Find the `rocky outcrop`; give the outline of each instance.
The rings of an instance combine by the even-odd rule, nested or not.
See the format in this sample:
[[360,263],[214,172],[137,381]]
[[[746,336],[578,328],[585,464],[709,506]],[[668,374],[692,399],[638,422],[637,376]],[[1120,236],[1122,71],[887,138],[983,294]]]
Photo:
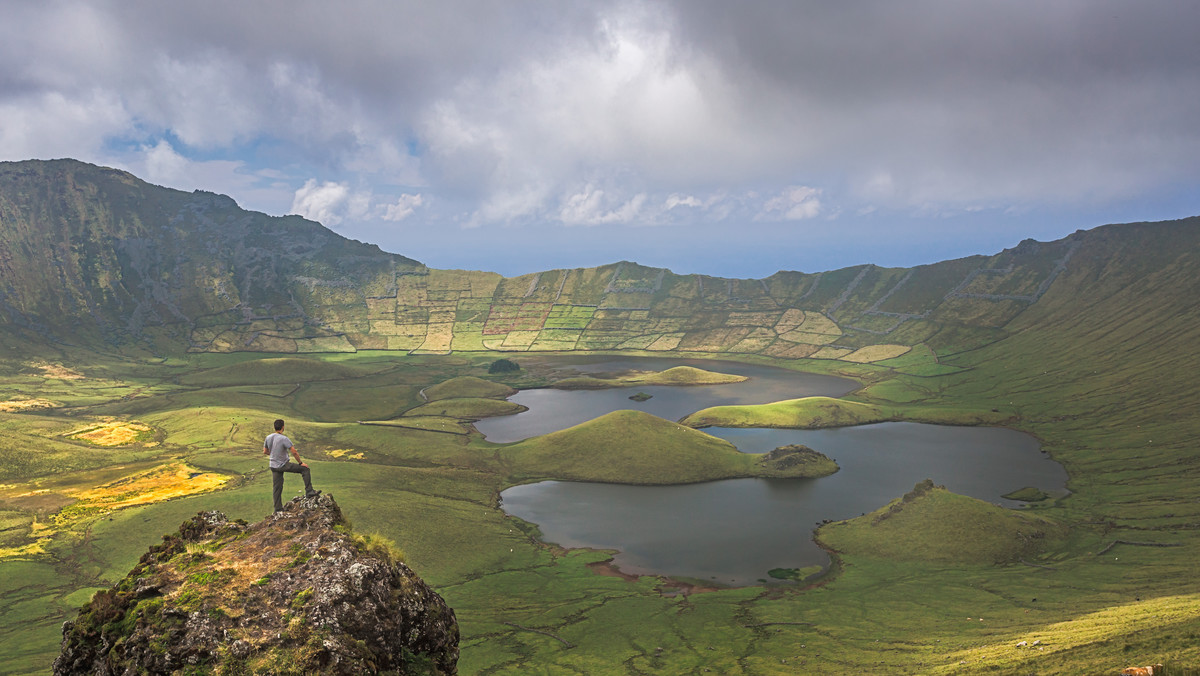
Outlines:
[[401,554],[387,541],[353,533],[332,496],[293,499],[282,512],[251,525],[216,512],[202,512],[149,550],[127,576],[111,589],[98,592],[73,621],[64,623],[61,655],[54,661],[54,674],[166,674],[182,670],[214,673],[457,674],[459,630],[453,609],[399,559]]
[[801,444],[779,447],[762,455],[757,463],[765,470],[787,476],[815,478],[831,475],[839,470],[837,463],[821,453]]

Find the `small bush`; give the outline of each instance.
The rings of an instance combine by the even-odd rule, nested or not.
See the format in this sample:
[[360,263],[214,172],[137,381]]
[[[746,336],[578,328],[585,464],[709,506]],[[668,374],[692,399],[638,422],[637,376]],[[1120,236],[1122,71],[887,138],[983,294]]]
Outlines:
[[488,373],[491,374],[514,373],[521,370],[519,365],[513,361],[505,358],[502,358],[495,361],[489,366]]
[[359,551],[376,557],[388,563],[402,563],[405,559],[405,554],[394,542],[383,536],[376,534],[367,534],[363,535],[355,535],[355,542]]

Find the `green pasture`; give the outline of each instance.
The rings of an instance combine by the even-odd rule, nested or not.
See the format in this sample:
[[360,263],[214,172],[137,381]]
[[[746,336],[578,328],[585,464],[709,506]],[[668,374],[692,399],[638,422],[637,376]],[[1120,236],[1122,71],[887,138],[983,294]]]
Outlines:
[[[671,483],[768,474],[770,469],[700,431],[634,412],[619,413],[517,444],[488,444],[466,421],[499,413],[507,387],[545,386],[558,377],[546,357],[520,355],[522,372],[499,378],[486,373],[496,354],[416,356],[374,352],[278,357],[252,354],[192,355],[167,360],[64,351],[43,355],[85,375],[66,382],[30,372],[22,355],[0,355],[0,391],[56,401],[61,407],[0,415],[0,547],[45,541],[45,553],[0,557],[0,662],[3,673],[44,673],[56,653],[61,624],[94,591],[122,577],[146,548],[200,510],[219,509],[233,518],[260,519],[271,507],[261,443],[274,417],[283,417],[319,488],[334,494],[357,531],[395,540],[409,563],[455,607],[463,632],[460,674],[592,673],[788,673],[817,669],[861,673],[1112,673],[1126,666],[1162,662],[1179,669],[1200,665],[1200,543],[1193,534],[1200,517],[1200,466],[1190,423],[1200,413],[1182,354],[1148,353],[1142,367],[1097,368],[1100,347],[1088,348],[1086,325],[1068,325],[1053,335],[1017,335],[1012,346],[948,355],[921,348],[872,366],[804,359],[776,363],[781,367],[856,377],[865,386],[845,400],[810,398],[751,407],[722,407],[697,413],[688,424],[819,426],[900,419],[955,424],[1003,424],[1034,433],[1071,474],[1070,495],[1013,511],[934,489],[853,520],[820,528],[821,541],[836,552],[833,568],[816,581],[708,591],[657,575],[629,580],[597,572],[611,553],[563,549],[541,541],[536,527],[505,515],[498,505],[498,492],[513,484],[544,479]],[[224,490],[84,517],[64,530],[45,530],[67,491],[174,458],[232,477]],[[153,437],[113,449],[80,444],[63,436],[104,416],[151,425]],[[1141,326],[1146,341],[1170,340],[1171,318],[1163,328]],[[1030,360],[1041,345],[1056,359]],[[742,362],[774,364],[750,354]],[[300,489],[289,476],[285,496]]]

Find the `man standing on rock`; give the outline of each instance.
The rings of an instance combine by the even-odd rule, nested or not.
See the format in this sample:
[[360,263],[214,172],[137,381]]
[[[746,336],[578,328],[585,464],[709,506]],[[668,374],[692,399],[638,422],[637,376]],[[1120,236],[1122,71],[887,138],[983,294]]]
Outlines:
[[[312,488],[309,466],[302,462],[297,450],[290,439],[282,433],[285,424],[283,419],[276,419],[274,423],[275,432],[267,436],[264,443],[263,454],[271,456],[269,463],[273,478],[273,491],[274,509],[276,513],[283,511],[282,502],[282,494],[285,472],[301,474],[305,485],[306,497],[314,497],[320,493]],[[289,451],[295,459],[295,463],[287,461]]]

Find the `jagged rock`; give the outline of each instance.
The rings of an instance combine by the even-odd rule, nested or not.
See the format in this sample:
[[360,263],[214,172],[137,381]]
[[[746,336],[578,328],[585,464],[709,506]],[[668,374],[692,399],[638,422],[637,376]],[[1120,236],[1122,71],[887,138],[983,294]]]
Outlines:
[[54,661],[54,674],[166,674],[194,666],[220,673],[457,674],[459,630],[453,610],[380,540],[354,534],[331,495],[293,499],[283,510],[252,526],[214,511],[200,513],[147,552],[126,578],[109,590],[98,592],[73,621],[64,622],[61,655]]

